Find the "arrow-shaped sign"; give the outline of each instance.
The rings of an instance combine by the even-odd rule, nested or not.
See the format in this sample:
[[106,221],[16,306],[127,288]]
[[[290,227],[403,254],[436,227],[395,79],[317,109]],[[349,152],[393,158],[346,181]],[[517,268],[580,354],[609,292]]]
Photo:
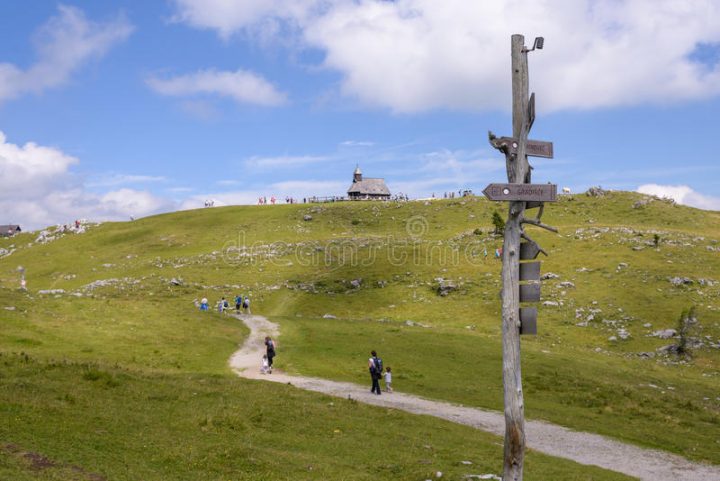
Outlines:
[[490,200],[497,201],[529,201],[552,202],[557,200],[557,184],[506,184],[494,183],[489,185],[483,190],[483,194]]
[[[529,156],[549,158],[553,158],[554,151],[552,142],[532,140],[527,140],[526,145],[526,155]],[[518,140],[511,137],[501,137],[493,140],[492,143],[495,148],[502,148],[512,154],[516,154],[518,147]]]

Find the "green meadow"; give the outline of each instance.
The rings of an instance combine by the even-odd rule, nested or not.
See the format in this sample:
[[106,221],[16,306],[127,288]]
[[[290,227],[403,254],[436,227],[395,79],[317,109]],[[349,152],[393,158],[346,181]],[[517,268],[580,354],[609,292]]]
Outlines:
[[[185,479],[189,480],[292,479],[428,479],[440,470],[447,479],[502,471],[502,439],[444,421],[299,391],[293,387],[240,379],[228,368],[228,359],[248,333],[242,324],[231,316],[197,311],[193,301],[250,294],[253,311],[280,324],[278,367],[291,373],[368,383],[365,362],[372,348],[393,368],[395,389],[431,398],[501,411],[500,262],[493,257],[502,240],[492,234],[492,212],[506,213],[502,204],[471,197],[430,202],[380,203],[373,202],[213,208],[167,214],[128,222],[91,225],[84,234],[50,234],[51,242],[36,243],[37,232],[0,240],[8,254],[0,259],[0,479]],[[523,378],[527,416],[708,462],[720,462],[720,214],[680,206],[630,193],[614,192],[603,197],[567,196],[547,207],[542,221],[558,227],[559,234],[526,228],[550,255],[542,258],[542,274],[554,274],[543,282],[537,336],[522,336]],[[525,466],[526,480],[627,480],[621,475],[530,452]],[[695,306],[698,320],[689,328],[690,355],[682,356],[662,350],[678,338],[661,339],[652,333],[676,327],[682,310]],[[24,266],[29,292],[20,292],[18,266]],[[453,284],[448,295],[439,295],[440,284]]]

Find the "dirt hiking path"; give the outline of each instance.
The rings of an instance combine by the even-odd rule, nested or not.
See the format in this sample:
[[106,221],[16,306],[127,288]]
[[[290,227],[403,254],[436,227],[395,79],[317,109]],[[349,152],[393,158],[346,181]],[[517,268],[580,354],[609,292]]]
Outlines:
[[[527,446],[536,451],[588,465],[594,465],[649,481],[720,481],[720,466],[708,465],[689,461],[677,455],[655,450],[646,449],[622,443],[599,435],[576,431],[541,421],[526,421],[526,432]],[[368,386],[301,376],[291,376],[276,370],[270,375],[260,374],[260,362],[265,351],[264,340],[266,334],[277,339],[279,327],[262,316],[239,315],[240,319],[250,328],[251,332],[244,344],[230,359],[230,365],[238,375],[246,378],[291,384],[296,387],[346,399],[351,398],[363,403],[403,410],[411,413],[429,415],[470,426],[502,437],[504,433],[504,417],[502,413],[421,398],[417,396],[395,392],[378,396],[371,393]],[[278,349],[282,353],[282,344]]]

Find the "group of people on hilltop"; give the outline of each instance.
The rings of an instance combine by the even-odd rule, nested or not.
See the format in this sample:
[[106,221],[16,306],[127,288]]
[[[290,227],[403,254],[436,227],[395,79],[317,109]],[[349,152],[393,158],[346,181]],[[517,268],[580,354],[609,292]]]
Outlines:
[[[472,195],[472,191],[467,189],[465,190],[461,189],[457,191],[457,196],[460,197],[460,196],[465,197],[471,195]],[[446,199],[452,199],[456,197],[456,193],[453,191],[449,192],[444,192],[443,194],[443,198]],[[433,199],[435,196],[433,192],[433,194]]]
[[[250,300],[249,296],[236,295],[235,300],[235,310],[239,313],[242,309],[245,314],[250,314]],[[224,296],[217,302],[216,307],[218,312],[222,313],[230,308],[229,303]],[[207,298],[202,298],[199,302],[195,299],[195,305],[202,311],[209,311],[209,303]]]
[[[285,204],[294,204],[298,202],[296,198],[289,196],[285,196]],[[268,198],[264,196],[258,197],[258,205],[267,205],[268,203]],[[269,203],[274,206],[278,201],[275,196],[270,196]],[[306,202],[306,199],[304,197],[303,202]]]

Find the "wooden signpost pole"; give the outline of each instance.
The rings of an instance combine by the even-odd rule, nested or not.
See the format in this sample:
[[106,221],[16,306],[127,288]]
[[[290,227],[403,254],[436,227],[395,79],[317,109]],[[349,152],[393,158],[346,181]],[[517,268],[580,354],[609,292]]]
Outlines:
[[[504,440],[504,462],[503,481],[521,481],[523,477],[523,466],[525,446],[524,415],[524,407],[521,376],[520,337],[519,254],[522,227],[521,222],[526,202],[512,201],[509,206],[509,212],[504,234],[502,280],[502,324],[504,411],[506,428]],[[527,111],[529,90],[528,83],[527,56],[522,35],[511,35],[513,112],[513,136],[518,142],[516,154],[506,152],[506,163],[508,183],[521,183],[528,182],[530,169],[526,154],[528,127]]]
[[[540,222],[545,202],[557,201],[557,186],[553,184],[532,184],[528,156],[553,158],[553,146],[551,142],[528,140],[528,135],[535,119],[535,94],[529,97],[527,52],[543,48],[544,38],[537,37],[532,49],[526,49],[523,35],[511,35],[511,46],[513,109],[513,137],[497,137],[489,131],[489,140],[492,146],[505,154],[508,184],[491,183],[482,192],[490,201],[509,201],[509,212],[505,227],[502,261],[502,323],[504,410],[506,428],[504,442],[504,481],[522,481],[525,444],[524,419],[524,406],[521,375],[520,334],[537,334],[537,307],[521,307],[521,303],[538,302],[540,298],[540,262],[529,262],[545,251],[524,232],[523,224],[529,224],[556,232],[555,228]],[[535,218],[528,218],[524,215],[526,210],[540,207]]]

